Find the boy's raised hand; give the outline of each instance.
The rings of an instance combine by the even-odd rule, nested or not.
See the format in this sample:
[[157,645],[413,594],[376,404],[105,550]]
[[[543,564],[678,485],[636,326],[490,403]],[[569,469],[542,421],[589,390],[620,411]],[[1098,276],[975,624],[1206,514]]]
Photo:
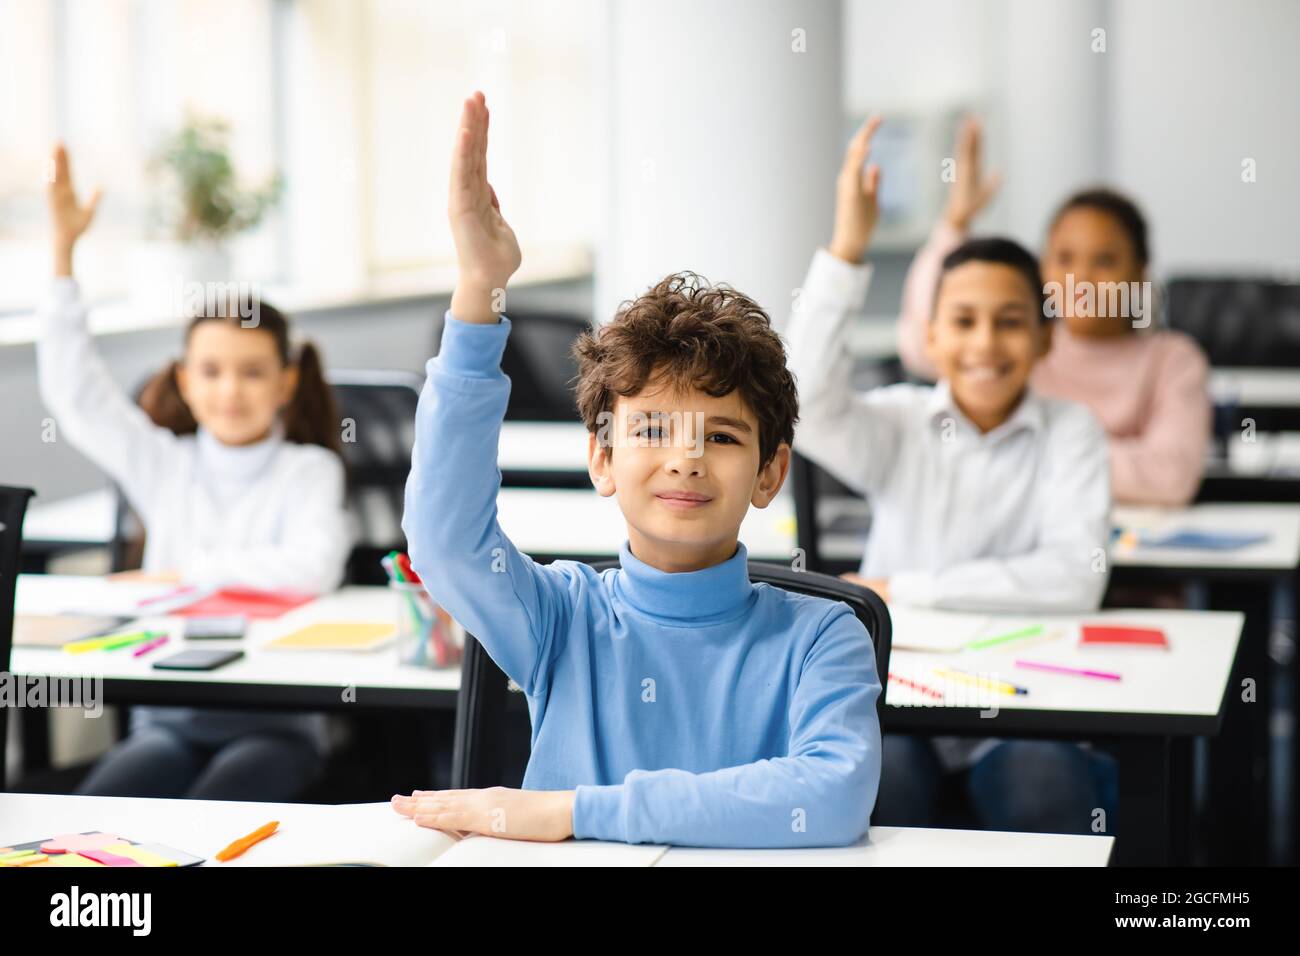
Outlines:
[[448,215],[459,261],[459,278],[451,305],[452,313],[457,320],[481,323],[496,322],[503,307],[504,288],[521,263],[521,252],[513,230],[502,216],[496,195],[487,178],[487,147],[489,116],[483,93],[477,92],[464,103],[452,159]]
[[862,261],[877,221],[879,212],[878,197],[880,174],[878,164],[863,167],[869,155],[871,140],[881,123],[880,116],[872,116],[866,120],[850,142],[846,150],[843,164],[837,178],[835,225],[829,251],[842,260],[856,264]]
[[53,150],[47,169],[47,195],[53,233],[55,275],[69,277],[72,273],[72,252],[76,242],[92,221],[102,192],[96,189],[84,205],[79,202],[72,181],[67,151],[62,144],[57,144]]
[[985,176],[982,166],[982,130],[978,121],[971,116],[963,121],[957,137],[955,179],[950,189],[944,216],[947,222],[961,232],[967,231],[972,220],[991,200],[1000,184],[1000,177],[996,173]]

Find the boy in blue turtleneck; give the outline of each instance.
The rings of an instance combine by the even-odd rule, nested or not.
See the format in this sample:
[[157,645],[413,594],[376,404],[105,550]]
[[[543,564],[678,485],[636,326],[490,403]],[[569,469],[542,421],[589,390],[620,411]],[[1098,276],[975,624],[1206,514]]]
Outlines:
[[610,324],[579,341],[578,405],[589,430],[589,472],[600,495],[616,495],[629,527],[619,569],[599,572],[573,561],[540,566],[514,547],[496,521],[497,446],[510,386],[499,365],[511,322],[498,311],[504,287],[520,263],[520,250],[486,177],[487,109],[480,93],[466,101],[453,159],[449,212],[461,273],[420,404],[403,524],[414,565],[432,596],[467,628],[528,697],[533,747],[522,790],[421,791],[393,798],[394,808],[424,826],[532,840],[590,839],[720,847],[779,847],[848,845],[865,834],[880,778],[880,732],[875,708],[880,689],[871,640],[848,606],[750,582],[739,527],[750,505],[766,507],[787,475],[798,400],[781,343],[758,305],[731,289],[703,286],[692,276],[671,276],[621,310]]

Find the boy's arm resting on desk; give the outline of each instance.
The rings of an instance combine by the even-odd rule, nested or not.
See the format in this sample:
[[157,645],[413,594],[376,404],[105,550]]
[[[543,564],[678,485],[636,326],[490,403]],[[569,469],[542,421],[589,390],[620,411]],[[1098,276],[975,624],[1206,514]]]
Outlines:
[[889,409],[875,400],[883,390],[860,394],[852,386],[852,360],[845,343],[846,325],[864,299],[871,275],[871,266],[845,262],[821,248],[815,254],[786,332],[790,368],[796,378],[800,403],[800,420],[796,430],[795,450],[813,460],[846,485],[862,493],[878,487],[888,473],[897,439],[897,423]]
[[938,571],[906,571],[890,576],[890,599],[903,604],[958,610],[1092,611],[1099,606],[1107,585],[1110,496],[1105,435],[1096,419],[1082,406],[1072,405],[1054,426],[1044,456],[1044,467],[1034,511],[1024,516],[1038,527],[1038,545],[1031,551],[1010,557],[978,559],[955,564]]
[[1208,389],[1209,367],[1204,354],[1194,342],[1180,334],[1162,333],[1168,337],[1154,386],[1148,420],[1141,434],[1128,437],[1113,437],[1110,442],[1112,491],[1115,500],[1128,504],[1180,507],[1191,502],[1201,482],[1210,438],[1212,411]]
[[788,755],[704,773],[672,769],[630,772],[621,784],[577,787],[573,812],[574,837],[626,842],[721,847],[792,847],[848,845],[866,833],[879,784],[881,744],[876,704],[881,688],[872,647],[864,628],[847,606],[838,604],[829,611],[805,660],[790,707]]
[[55,417],[56,427],[62,430],[74,445],[119,483],[137,508],[148,506],[155,476],[161,473],[178,440],[170,431],[154,424],[120,389],[97,352],[87,327],[86,312],[76,281],[69,277],[54,278],[42,307],[40,335],[37,346],[38,381],[42,400]]
[[511,323],[503,316],[498,324],[463,323],[447,312],[439,355],[428,363],[428,375],[417,409],[415,442],[402,522],[413,566],[433,598],[480,641],[499,666],[528,693],[532,692],[543,668],[555,649],[553,639],[564,631],[571,612],[569,589],[575,583],[563,568],[539,566],[515,547],[498,524],[496,500],[501,478],[497,463],[499,437],[511,384],[499,367]]
[[342,583],[353,536],[346,504],[344,470],[341,460],[332,452],[320,448],[320,454],[304,459],[301,477],[295,483],[282,511],[284,523],[276,544],[208,549],[190,554],[177,570],[183,579],[203,587],[240,587],[290,590],[312,594],[325,594],[334,590]]

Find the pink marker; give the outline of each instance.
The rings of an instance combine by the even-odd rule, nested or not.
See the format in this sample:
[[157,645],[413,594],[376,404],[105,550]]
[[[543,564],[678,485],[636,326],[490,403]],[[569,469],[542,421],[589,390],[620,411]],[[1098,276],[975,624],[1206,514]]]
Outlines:
[[133,657],[139,657],[160,646],[168,642],[169,638],[167,634],[148,642],[139,647],[136,651],[133,652]]
[[1119,681],[1123,676],[1117,673],[1086,669],[1076,668],[1060,665],[1019,659],[1015,661],[1015,666],[1028,669],[1093,678]]

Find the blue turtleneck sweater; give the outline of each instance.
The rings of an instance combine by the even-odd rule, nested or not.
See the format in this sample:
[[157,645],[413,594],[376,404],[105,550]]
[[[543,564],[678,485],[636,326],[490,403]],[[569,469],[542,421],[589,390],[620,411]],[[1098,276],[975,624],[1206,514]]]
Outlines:
[[666,573],[644,564],[623,544],[620,569],[599,572],[574,561],[541,566],[516,549],[497,524],[497,447],[510,385],[499,364],[511,323],[479,325],[460,322],[447,313],[440,354],[431,361],[417,416],[416,441],[403,521],[413,564],[433,598],[467,628],[528,697],[533,745],[523,787],[540,790],[576,789],[572,826],[576,837],[630,842],[727,847],[829,846],[852,843],[866,832],[880,775],[880,733],[875,706],[881,687],[868,634],[847,605],[749,582],[743,543],[728,561],[693,573]]

